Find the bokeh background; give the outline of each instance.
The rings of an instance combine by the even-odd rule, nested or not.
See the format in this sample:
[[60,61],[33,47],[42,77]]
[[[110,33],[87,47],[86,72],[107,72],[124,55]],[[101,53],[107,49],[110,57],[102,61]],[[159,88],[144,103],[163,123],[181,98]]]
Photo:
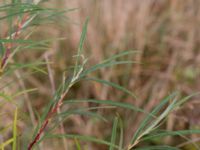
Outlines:
[[[33,39],[39,40],[52,38],[64,37],[64,40],[54,40],[50,43],[48,51],[24,51],[16,56],[16,60],[24,63],[38,59],[52,61],[51,65],[55,86],[54,88],[46,75],[40,74],[27,75],[23,82],[16,83],[11,87],[3,89],[9,93],[18,89],[35,88],[39,90],[30,94],[25,94],[23,98],[21,96],[17,102],[22,103],[25,113],[27,104],[20,102],[21,99],[28,99],[31,103],[32,107],[40,112],[50,99],[54,90],[62,81],[62,72],[74,64],[74,59],[72,56],[76,54],[79,40],[81,33],[83,24],[87,17],[89,18],[87,37],[84,48],[85,55],[89,60],[88,66],[92,66],[106,58],[124,50],[137,50],[138,53],[122,58],[138,62],[139,63],[104,69],[91,75],[97,77],[114,82],[128,89],[135,94],[138,98],[134,99],[121,92],[107,86],[92,82],[82,82],[71,89],[67,98],[83,98],[110,99],[130,103],[149,111],[154,107],[166,96],[174,91],[179,91],[183,95],[189,95],[200,90],[200,70],[199,66],[200,62],[200,0],[94,0],[63,0],[44,2],[45,6],[61,9],[66,8],[78,8],[66,13],[66,18],[57,18],[56,24],[42,25],[34,29],[34,33],[30,36]],[[107,116],[109,121],[107,123],[90,118],[76,115],[71,117],[64,122],[65,132],[92,135],[100,138],[109,139],[110,134],[112,127],[113,116],[120,115],[124,123],[124,140],[127,144],[144,116],[141,114],[134,114],[123,109],[116,108],[105,110],[101,109],[97,110],[100,114]],[[200,121],[200,112],[199,97],[194,97],[191,101],[169,116],[163,128],[170,130],[198,128]],[[13,108],[8,104],[2,108],[8,115],[4,116],[0,121],[11,122],[13,112]],[[182,139],[178,137],[169,137],[159,141],[152,141],[155,143],[169,143],[173,145],[181,143]],[[55,141],[48,140],[43,143],[48,150],[53,149],[59,145],[61,141],[53,140]],[[87,148],[92,150],[97,149],[102,150],[107,148],[103,146],[90,144]],[[22,131],[30,123],[30,119],[21,122],[20,126]],[[26,75],[26,71],[22,71],[12,76],[12,79]],[[2,38],[6,33],[6,26],[1,25]],[[90,107],[89,102],[75,107]],[[11,77],[2,81],[0,86],[10,81]],[[193,140],[197,139],[198,135],[191,135],[189,138]],[[73,141],[69,140],[68,143],[73,145]]]

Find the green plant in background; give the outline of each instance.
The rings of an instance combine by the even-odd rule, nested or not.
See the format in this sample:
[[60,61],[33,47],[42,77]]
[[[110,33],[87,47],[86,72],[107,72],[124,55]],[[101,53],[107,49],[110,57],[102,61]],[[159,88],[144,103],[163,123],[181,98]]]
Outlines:
[[[78,48],[78,52],[76,56],[75,66],[73,68],[71,77],[66,76],[66,73],[63,73],[63,82],[58,87],[53,97],[45,107],[40,117],[40,113],[33,109],[30,103],[27,102],[27,105],[30,117],[29,117],[32,122],[33,133],[29,133],[30,139],[25,142],[21,141],[17,126],[17,120],[19,113],[18,109],[24,109],[15,101],[15,97],[30,92],[35,91],[35,89],[25,89],[10,95],[0,91],[0,98],[13,105],[16,106],[12,128],[13,133],[11,138],[0,144],[0,148],[3,149],[12,143],[12,150],[21,149],[26,149],[31,150],[35,148],[40,149],[40,144],[46,139],[56,138],[69,139],[74,139],[77,150],[83,149],[79,141],[86,141],[106,145],[109,150],[129,150],[133,149],[142,150],[153,150],[157,149],[162,150],[166,149],[171,150],[175,150],[180,149],[176,146],[164,145],[148,146],[149,141],[155,138],[159,138],[167,136],[179,136],[185,139],[194,145],[199,150],[199,146],[195,142],[191,141],[185,135],[189,134],[200,133],[200,130],[192,130],[168,131],[159,129],[171,112],[179,107],[195,94],[181,99],[178,93],[174,93],[168,96],[157,106],[150,112],[148,112],[131,104],[112,100],[84,99],[66,99],[66,96],[74,85],[82,81],[93,81],[113,87],[127,94],[132,98],[136,100],[140,100],[132,92],[121,86],[115,83],[89,76],[94,72],[101,69],[118,65],[137,63],[129,60],[121,60],[124,56],[136,54],[138,51],[123,51],[108,58],[99,63],[88,68],[86,65],[88,60],[83,53],[83,45],[86,37],[88,22],[87,18],[83,27]],[[15,56],[26,49],[48,49],[48,44],[51,40],[38,41],[28,40],[32,33],[31,31],[25,37],[21,37],[22,32],[29,27],[44,23],[44,20],[48,22],[54,20],[56,17],[61,16],[65,13],[75,9],[65,10],[58,10],[50,8],[44,8],[38,4],[41,1],[23,2],[19,0],[13,0],[10,4],[6,3],[0,6],[0,11],[5,13],[7,15],[0,17],[0,21],[6,20],[9,25],[9,32],[7,37],[0,39],[0,55],[1,61],[0,65],[1,81],[5,78],[14,74],[22,69],[26,68],[32,70],[36,73],[40,72],[48,76],[48,72],[40,67],[49,63],[40,60],[36,60],[33,62],[28,62],[25,64],[20,64]],[[102,120],[108,120],[103,116],[97,112],[90,111],[93,110],[112,108],[113,107],[119,107],[125,110],[131,110],[135,112],[140,112],[145,114],[145,117],[136,131],[133,135],[128,145],[124,145],[123,118],[113,116],[113,124],[110,136],[110,141],[103,139],[99,139],[93,136],[73,134],[64,133],[60,134],[55,134],[54,129],[60,125],[65,119],[74,114],[90,116]],[[80,104],[85,102],[99,104],[98,106],[86,108],[67,109],[62,111],[58,111],[62,106],[76,104]],[[37,126],[35,123],[35,115],[37,115]],[[4,88],[10,86],[7,83]],[[142,145],[147,142],[146,146]],[[13,24],[17,21],[17,25]],[[23,81],[23,73],[21,77]],[[25,145],[20,145],[21,142]]]

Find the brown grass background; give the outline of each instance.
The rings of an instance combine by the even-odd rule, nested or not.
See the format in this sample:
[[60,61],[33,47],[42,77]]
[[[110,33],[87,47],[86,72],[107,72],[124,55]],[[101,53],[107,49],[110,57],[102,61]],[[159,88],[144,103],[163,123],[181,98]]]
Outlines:
[[[55,87],[53,87],[48,77],[43,75],[30,75],[22,82],[16,83],[11,87],[3,89],[6,92],[10,92],[25,88],[37,88],[38,91],[31,94],[25,94],[24,98],[31,102],[32,107],[40,112],[45,105],[52,97],[52,93],[62,80],[62,71],[73,64],[74,60],[72,56],[76,54],[78,44],[83,24],[87,16],[90,18],[88,28],[87,39],[85,43],[85,56],[89,58],[89,66],[95,64],[115,53],[125,50],[136,50],[140,52],[124,58],[139,62],[138,64],[122,66],[102,70],[90,76],[94,76],[117,83],[125,87],[137,95],[139,99],[134,99],[127,96],[125,94],[107,86],[92,82],[83,82],[72,88],[67,98],[85,98],[108,99],[119,101],[127,102],[149,111],[160,102],[162,98],[174,91],[179,91],[184,95],[188,95],[200,90],[199,68],[200,60],[200,0],[95,0],[65,0],[51,1],[45,4],[50,7],[63,8],[78,8],[78,9],[67,13],[68,20],[60,25],[58,19],[58,24],[38,27],[35,31],[31,38],[38,39],[62,37],[66,37],[66,40],[52,42],[48,51],[44,52],[33,51],[33,52],[28,51],[18,54],[16,59],[20,62],[34,61],[36,59],[44,60],[47,58],[54,63],[51,64]],[[66,133],[76,133],[88,135],[94,135],[100,138],[109,139],[109,135],[112,127],[112,116],[119,113],[124,122],[124,141],[127,144],[143,117],[141,114],[134,114],[131,112],[120,109],[111,109],[105,110],[99,109],[98,112],[103,115],[110,117],[107,123],[81,116],[73,116],[64,122],[64,129]],[[195,128],[199,126],[199,99],[197,96],[178,111],[169,116],[166,123],[162,127],[169,130]],[[57,149],[61,141],[57,140],[48,140],[43,143],[43,149]],[[2,110],[8,114],[2,118],[5,122],[11,122],[13,110],[8,103]],[[171,138],[164,138],[163,143],[177,144],[183,141],[179,138],[175,137],[176,141]],[[27,74],[22,71],[2,81],[1,85],[12,79]],[[102,150],[108,148],[103,146],[90,144],[84,147],[92,150],[97,149]],[[23,128],[28,128],[30,121],[30,117],[28,121],[20,121],[21,132],[23,135]],[[23,111],[27,111],[27,104],[20,102],[23,98],[19,97],[17,102],[22,104]],[[92,104],[86,103],[75,107],[90,107]],[[75,141],[71,140],[67,140],[69,145],[73,146]],[[193,140],[198,138],[195,134],[189,137]],[[2,35],[6,34],[6,26],[3,31]],[[1,140],[5,138],[1,137]]]

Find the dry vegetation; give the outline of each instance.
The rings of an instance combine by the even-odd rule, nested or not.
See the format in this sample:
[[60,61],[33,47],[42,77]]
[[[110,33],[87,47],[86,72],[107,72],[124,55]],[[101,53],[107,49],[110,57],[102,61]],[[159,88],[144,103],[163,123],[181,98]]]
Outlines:
[[[66,71],[67,76],[71,76],[70,69],[65,70],[73,65],[75,59],[72,55],[76,55],[83,24],[86,18],[89,17],[87,36],[84,47],[84,54],[89,60],[86,66],[91,66],[98,63],[114,54],[128,50],[137,50],[137,53],[119,59],[128,59],[138,62],[135,64],[131,64],[102,69],[90,75],[90,77],[98,77],[102,79],[116,83],[128,89],[135,94],[138,98],[133,98],[124,93],[113,88],[99,83],[83,81],[74,86],[66,96],[65,99],[89,99],[112,100],[125,102],[144,109],[149,112],[160,103],[163,98],[174,91],[180,91],[181,95],[189,95],[199,91],[200,87],[200,71],[199,67],[200,61],[200,0],[91,0],[61,0],[55,1],[51,0],[42,4],[48,7],[63,9],[66,8],[77,8],[66,13],[67,18],[58,17],[53,19],[58,23],[45,25],[34,26],[21,33],[19,37],[27,38],[37,40],[51,39],[48,45],[43,46],[48,50],[32,49],[26,48],[9,61],[11,64],[15,62],[20,63],[35,62],[33,61],[38,60],[51,63],[41,65],[47,74],[37,68],[38,73],[32,73],[35,68],[24,68],[17,70],[0,80],[0,87],[2,92],[11,95],[13,104],[6,102],[0,105],[0,129],[8,128],[13,121],[13,116],[16,104],[20,107],[19,111],[18,128],[20,136],[25,139],[32,130],[31,125],[36,126],[37,122],[37,116],[34,109],[41,113],[63,79],[62,72]],[[134,113],[131,111],[119,108],[111,107],[107,109],[103,109],[98,105],[88,102],[77,105],[68,105],[60,108],[64,110],[71,108],[81,108],[100,107],[96,110],[92,111],[107,117],[108,122],[104,122],[92,117],[77,115],[70,116],[54,131],[57,133],[69,133],[85,135],[92,135],[101,139],[110,139],[110,134],[112,130],[113,116],[121,116],[124,128],[124,143],[128,145],[131,137],[138,127],[144,116],[142,113]],[[197,95],[195,98],[191,98],[189,102],[179,109],[170,114],[160,128],[170,130],[198,129],[200,123],[199,98]],[[62,149],[74,146],[74,139],[48,139],[41,143],[39,147],[43,150],[48,150]],[[167,137],[160,141],[153,140],[143,145],[165,143],[172,145],[177,145],[184,142],[183,138],[176,137]],[[108,148],[99,144],[89,144],[79,141],[84,149],[84,145],[87,150],[103,150]],[[0,23],[0,38],[7,38],[9,26],[5,20]],[[9,138],[12,133],[12,127],[0,135],[0,143]],[[192,141],[198,141],[200,136],[193,134],[187,137]],[[195,149],[188,146],[183,147],[189,150]],[[16,92],[27,90],[21,93]],[[0,12],[0,17],[4,14]],[[62,39],[55,39],[62,37]]]

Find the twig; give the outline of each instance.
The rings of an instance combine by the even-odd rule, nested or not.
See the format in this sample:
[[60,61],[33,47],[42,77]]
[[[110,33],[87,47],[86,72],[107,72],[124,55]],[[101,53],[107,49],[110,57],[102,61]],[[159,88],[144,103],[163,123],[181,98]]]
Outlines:
[[69,88],[67,88],[65,92],[61,95],[61,97],[55,106],[51,109],[47,115],[47,116],[44,122],[40,128],[38,132],[32,142],[29,144],[28,149],[29,150],[33,149],[32,148],[39,140],[46,127],[50,121],[50,119],[51,119],[53,115],[57,113],[59,108],[61,107],[62,103],[62,102],[64,99],[64,98],[68,92]]
[[[46,52],[45,59],[47,63],[47,66],[49,78],[51,85],[53,95],[55,92],[55,85],[53,73],[52,69],[49,63],[48,64],[49,60],[48,55]],[[63,139],[63,145],[65,150],[67,150],[67,146],[68,148],[67,143],[66,137],[65,139],[63,136],[62,141]],[[63,123],[60,123],[60,129],[61,134],[65,134],[65,131]],[[61,112],[60,108],[58,108],[57,113],[59,114]],[[61,122],[62,118],[61,117],[57,118],[59,119],[59,122]]]
[[78,70],[76,74],[74,74],[69,84],[63,92],[57,102],[50,110],[48,113],[46,118],[36,135],[32,142],[29,144],[28,149],[29,150],[31,150],[33,147],[39,140],[42,134],[49,123],[51,119],[58,111],[62,105],[63,103],[63,101],[69,90],[76,82],[79,78],[80,77],[83,70],[84,65],[87,61],[87,60],[86,58],[83,62],[83,63],[82,67]]
[[[12,36],[7,38],[17,39],[19,36],[21,32],[21,31],[26,23],[27,19],[28,21],[29,15],[27,14],[25,14],[22,19],[23,20],[18,22],[16,31],[11,35]],[[5,48],[6,50],[1,62],[0,70],[2,70],[2,72],[5,68],[7,63],[8,63],[7,61],[11,53],[11,50],[13,46],[12,43],[8,43],[10,44],[5,45]]]

